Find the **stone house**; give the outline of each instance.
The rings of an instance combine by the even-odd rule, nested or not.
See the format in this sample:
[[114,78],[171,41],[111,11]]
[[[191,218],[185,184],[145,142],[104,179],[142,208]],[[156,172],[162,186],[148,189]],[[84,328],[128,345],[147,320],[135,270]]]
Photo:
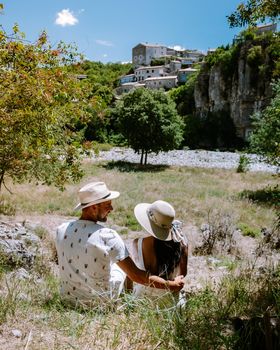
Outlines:
[[127,93],[132,90],[135,89],[143,87],[145,87],[145,83],[132,82],[129,82],[125,83],[116,88],[115,91],[116,95],[120,95],[124,93]]
[[136,82],[136,79],[135,74],[127,74],[129,75],[125,75],[120,78],[120,84],[122,85],[127,83]]
[[138,82],[146,80],[147,78],[156,77],[162,77],[167,75],[165,66],[146,66],[142,67],[136,68],[134,72],[136,79]]
[[169,89],[174,88],[177,84],[177,75],[173,76],[155,77],[148,78],[144,81],[145,85],[146,88],[155,89],[161,89],[161,88],[165,89]]
[[179,69],[178,72],[177,76],[178,78],[178,83],[184,84],[187,81],[188,77],[197,71],[197,69],[191,68],[187,68],[183,69]]
[[145,65],[150,65],[152,60],[155,58],[166,56],[166,54],[167,48],[164,46],[156,44],[140,43],[132,49],[132,62],[134,66],[135,67],[139,67]]

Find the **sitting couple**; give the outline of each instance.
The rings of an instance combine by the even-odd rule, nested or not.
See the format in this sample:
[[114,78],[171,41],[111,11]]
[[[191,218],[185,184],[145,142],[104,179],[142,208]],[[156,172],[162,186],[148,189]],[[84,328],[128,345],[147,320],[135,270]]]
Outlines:
[[158,200],[151,204],[143,203],[138,204],[134,209],[135,217],[149,236],[137,239],[133,241],[132,259],[122,239],[115,230],[102,226],[99,222],[106,222],[108,214],[113,210],[111,201],[119,196],[119,192],[109,190],[104,182],[94,182],[86,185],[78,191],[80,202],[75,209],[82,209],[81,219],[71,221],[58,226],[56,239],[61,285],[61,293],[63,298],[72,302],[88,305],[97,297],[103,297],[107,299],[117,298],[123,290],[126,278],[134,282],[133,292],[138,296],[143,295],[152,295],[156,292],[164,293],[168,290],[177,294],[184,287],[184,278],[187,272],[188,245],[182,233],[180,221],[174,220],[175,216],[174,208],[167,202]]

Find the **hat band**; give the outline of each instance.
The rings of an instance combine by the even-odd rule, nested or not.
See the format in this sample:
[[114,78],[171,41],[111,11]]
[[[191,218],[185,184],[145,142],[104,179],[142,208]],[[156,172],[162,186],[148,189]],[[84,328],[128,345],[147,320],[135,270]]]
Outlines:
[[[111,192],[108,192],[110,193],[105,196],[101,198],[97,199],[98,200],[105,199],[111,195]],[[86,203],[81,203],[82,206],[86,205],[92,202],[93,202],[95,201],[91,201]]]
[[153,223],[162,228],[166,229],[170,229],[171,227],[171,225],[170,225],[159,223],[152,210],[150,209],[148,209],[147,212],[148,217]]

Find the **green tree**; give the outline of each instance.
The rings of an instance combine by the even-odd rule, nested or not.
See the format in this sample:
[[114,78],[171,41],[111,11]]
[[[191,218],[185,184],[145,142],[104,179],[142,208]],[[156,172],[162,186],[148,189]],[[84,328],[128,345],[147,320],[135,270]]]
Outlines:
[[139,88],[123,96],[122,100],[118,101],[116,108],[114,112],[118,117],[119,128],[122,133],[127,140],[129,146],[133,148],[135,152],[141,153],[141,157],[140,164],[147,163],[147,154],[151,152],[167,151],[175,148],[179,146],[182,140],[183,128],[183,123],[180,117],[177,113],[175,104],[167,94],[162,91],[152,90],[143,88]]
[[195,107],[194,90],[197,77],[199,73],[198,71],[189,76],[185,84],[178,87],[170,90],[169,93],[171,97],[176,104],[179,115],[183,116],[187,115],[192,114],[195,112]]
[[263,22],[267,19],[279,21],[280,9],[280,4],[279,0],[249,0],[244,4],[243,2],[237,6],[237,10],[227,17],[230,27],[241,27],[246,25],[255,26],[259,22]]
[[76,180],[81,176],[78,147],[81,138],[74,130],[74,126],[78,118],[86,118],[88,114],[85,110],[88,106],[88,86],[84,83],[78,81],[73,74],[68,73],[66,68],[75,62],[79,56],[74,48],[61,43],[54,49],[49,42],[44,31],[35,43],[28,43],[16,24],[11,35],[7,35],[3,28],[0,28],[0,162],[0,187],[5,184],[5,180],[8,176],[17,182],[34,179],[45,184],[54,184],[62,189],[65,182],[71,179]]
[[[88,79],[92,85],[92,89],[93,93],[97,94],[103,97],[107,94],[106,99],[110,98],[110,91],[112,96],[112,90],[119,85],[119,80],[120,76],[127,74],[132,73],[132,64],[112,63],[106,63],[86,61],[81,64],[79,64],[74,67],[74,72],[82,74],[86,74]],[[103,88],[106,87],[106,89]]]
[[274,86],[275,96],[271,101],[270,105],[260,114],[255,114],[253,117],[253,122],[254,130],[250,138],[250,147],[252,151],[257,153],[261,155],[270,163],[277,166],[280,166],[280,79]]
[[109,114],[110,108],[108,107],[113,107],[115,101],[114,90],[119,84],[120,76],[131,73],[133,74],[132,65],[128,63],[124,64],[120,63],[110,63],[92,62],[87,60],[81,63],[79,62],[69,67],[69,71],[75,74],[85,74],[87,77],[87,81],[91,87],[92,108],[87,109],[91,116],[88,120],[84,121],[79,120],[76,127],[84,133],[85,140],[91,141],[106,142],[111,141],[116,136],[115,133],[114,122]]

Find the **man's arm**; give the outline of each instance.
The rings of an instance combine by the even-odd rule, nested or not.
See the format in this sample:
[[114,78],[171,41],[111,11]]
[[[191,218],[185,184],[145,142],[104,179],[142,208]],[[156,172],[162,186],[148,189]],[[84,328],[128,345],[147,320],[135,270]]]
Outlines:
[[156,288],[165,289],[169,289],[173,291],[179,291],[183,288],[184,284],[184,279],[183,281],[184,276],[177,276],[173,281],[164,279],[158,276],[153,275],[149,275],[149,273],[138,268],[130,257],[128,257],[123,260],[117,263],[119,267],[123,270],[132,281],[141,284]]

